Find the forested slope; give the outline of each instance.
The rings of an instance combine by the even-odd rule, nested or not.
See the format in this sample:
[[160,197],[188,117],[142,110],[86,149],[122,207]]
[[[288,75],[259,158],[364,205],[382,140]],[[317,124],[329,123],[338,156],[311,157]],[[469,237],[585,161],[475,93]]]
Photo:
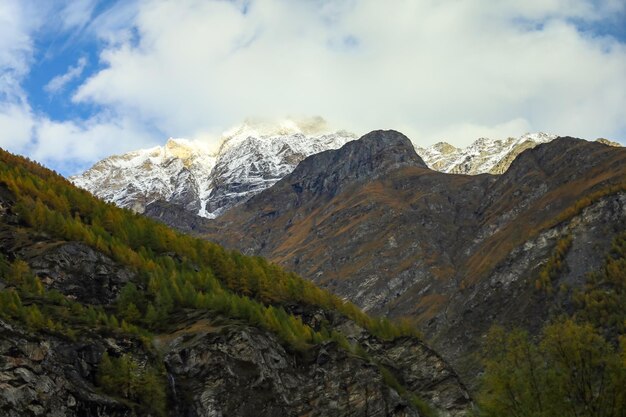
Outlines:
[[8,365],[2,369],[0,407],[5,415],[16,416],[29,412],[48,415],[60,412],[70,415],[201,415],[218,412],[227,415],[287,415],[307,413],[317,415],[416,415],[434,410],[447,415],[467,415],[471,402],[456,373],[418,339],[409,323],[395,325],[386,320],[372,319],[356,308],[262,258],[244,256],[211,243],[179,234],[156,222],[95,199],[60,176],[26,159],[1,151],[0,156],[0,353]]

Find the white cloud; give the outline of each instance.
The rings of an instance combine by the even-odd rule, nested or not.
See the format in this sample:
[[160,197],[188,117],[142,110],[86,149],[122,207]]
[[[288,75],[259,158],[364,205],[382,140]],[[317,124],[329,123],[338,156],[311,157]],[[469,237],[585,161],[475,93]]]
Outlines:
[[15,153],[26,155],[67,174],[75,174],[85,169],[93,162],[113,154],[123,153],[137,148],[153,146],[163,139],[128,118],[101,115],[84,121],[55,121],[42,114],[34,114],[30,108],[14,104],[0,104],[0,147]]
[[29,144],[32,137],[32,130],[34,126],[34,120],[28,108],[15,104],[0,103],[0,138],[0,147],[10,151],[20,153],[24,152]]
[[146,132],[143,127],[126,118],[96,118],[81,122],[75,121],[58,122],[45,118],[39,118],[34,129],[34,144],[30,153],[34,159],[50,164],[71,174],[78,173],[75,169],[86,169],[85,164],[98,160],[110,155],[122,153],[140,147],[155,146],[155,136]]
[[[69,173],[76,173],[75,170],[113,153],[124,152],[138,147],[152,145],[161,138],[149,133],[150,130],[136,121],[107,110],[87,120],[76,120],[58,121],[52,120],[45,114],[38,113],[33,110],[22,87],[23,79],[27,76],[34,58],[34,34],[40,31],[80,29],[86,25],[93,10],[94,1],[63,1],[46,3],[23,0],[2,0],[0,4],[0,147],[16,153],[24,154]],[[81,75],[87,63],[86,58],[80,58],[75,66],[71,66],[66,73],[52,79],[45,88],[52,93],[61,91],[66,84]],[[58,13],[59,19],[51,21],[47,18]],[[49,23],[53,28],[45,27]]]
[[0,3],[0,101],[13,101],[22,99],[22,93],[20,85],[21,78],[28,72],[33,50],[33,42],[28,32],[32,29],[34,23],[28,17],[18,1],[7,0]]
[[[96,0],[40,2],[25,0],[2,0],[0,8],[0,145],[68,169],[114,153],[152,144],[164,136],[211,137],[249,117],[276,119],[289,115],[324,115],[333,125],[360,133],[379,128],[394,128],[404,132],[421,145],[444,139],[461,146],[480,136],[505,137],[538,130],[591,138],[601,136],[626,141],[626,45],[616,39],[594,35],[592,28],[615,24],[626,16],[626,3],[621,0],[508,0],[494,1],[370,0],[238,0],[122,1],[94,17]],[[35,36],[44,36],[52,30],[84,36],[95,36],[104,46],[99,55],[102,68],[81,84],[72,99],[76,104],[94,104],[103,111],[86,120],[55,121],[31,108],[21,84],[33,61]],[[49,92],[60,91],[83,73],[87,60],[82,60],[48,83]],[[60,19],[48,19],[56,11]]]
[[97,0],[67,0],[64,5],[61,1],[59,13],[57,14],[61,17],[60,21],[62,26],[65,30],[85,27],[90,22],[92,15],[97,3]]
[[57,76],[53,78],[44,86],[44,90],[51,94],[57,93],[63,89],[68,83],[81,76],[87,64],[87,60],[84,56],[78,59],[78,60],[75,66],[71,66],[67,69],[66,73]]
[[594,37],[577,29],[570,19],[596,24],[624,12],[624,2],[580,0],[478,1],[409,1],[381,2],[377,0],[296,2],[281,0],[252,1],[244,15],[238,2],[188,0],[175,2],[147,1],[139,3],[134,20],[138,38],[115,43],[100,54],[106,67],[81,86],[73,100],[107,106],[122,114],[131,113],[176,136],[191,136],[230,126],[249,116],[278,117],[287,114],[322,114],[338,125],[363,133],[369,129],[402,127],[416,142],[429,143],[446,137],[455,144],[464,144],[479,136],[495,132],[506,136],[522,134],[526,130],[542,130],[594,138],[601,135],[625,140],[626,123],[622,112],[626,105],[626,47],[612,38]]

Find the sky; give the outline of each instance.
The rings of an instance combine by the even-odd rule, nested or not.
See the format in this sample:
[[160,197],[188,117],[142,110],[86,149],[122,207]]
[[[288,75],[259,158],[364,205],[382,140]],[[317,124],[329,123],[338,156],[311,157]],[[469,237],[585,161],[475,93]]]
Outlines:
[[279,120],[283,118],[323,116],[332,127],[362,134],[375,129],[397,129],[421,147],[443,140],[462,147],[479,137],[503,138],[539,131],[591,139],[604,137],[626,144],[626,0],[175,0],[0,0],[0,147],[28,156],[66,175],[78,173],[105,156],[164,143],[168,137],[182,137],[216,143],[223,132],[249,118]]

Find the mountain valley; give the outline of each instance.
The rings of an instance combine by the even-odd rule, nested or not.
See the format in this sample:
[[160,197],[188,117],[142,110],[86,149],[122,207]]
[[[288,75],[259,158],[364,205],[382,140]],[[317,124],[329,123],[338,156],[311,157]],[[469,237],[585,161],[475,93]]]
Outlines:
[[[482,356],[499,329],[521,329],[536,339],[553,327],[563,332],[577,316],[592,321],[614,347],[622,333],[623,264],[626,260],[626,150],[612,143],[538,134],[502,141],[481,139],[463,151],[443,144],[420,150],[402,133],[376,130],[358,139],[348,134],[309,136],[299,133],[254,137],[247,132],[224,144],[215,158],[193,141],[170,140],[166,146],[103,160],[74,184],[104,184],[105,199],[133,210],[125,210],[96,199],[38,165],[3,152],[0,186],[0,331],[3,335],[0,408],[10,415],[86,415],[242,415],[468,416],[476,410],[473,395],[485,409],[500,407],[487,398],[502,384],[489,378],[508,357]],[[608,365],[617,385],[624,374]],[[178,234],[148,217],[193,236]],[[130,374],[125,383],[117,374]],[[203,189],[196,179],[204,175]]]

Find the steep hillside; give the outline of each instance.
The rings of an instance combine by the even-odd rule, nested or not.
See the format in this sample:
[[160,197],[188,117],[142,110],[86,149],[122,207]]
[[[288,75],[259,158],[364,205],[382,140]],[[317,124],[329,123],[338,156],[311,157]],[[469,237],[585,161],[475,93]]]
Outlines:
[[614,235],[624,228],[626,216],[626,150],[572,138],[560,138],[521,153],[504,175],[450,175],[427,169],[407,138],[394,131],[375,131],[339,149],[307,158],[289,175],[270,188],[206,226],[205,237],[252,254],[266,256],[374,314],[417,318],[424,333],[469,378],[476,376],[476,364],[472,355],[492,323],[519,324],[536,331],[554,308],[567,308],[567,292],[557,291],[564,283],[566,288],[581,286],[587,272],[598,269]]
[[[202,416],[206,415],[263,416],[309,415],[324,416],[421,416],[425,415],[464,416],[470,413],[471,400],[455,372],[417,337],[409,324],[399,326],[366,316],[360,310],[267,261],[224,250],[220,246],[179,234],[146,218],[97,200],[50,171],[0,150],[0,409],[5,416],[42,415],[93,416]],[[402,156],[393,162],[402,165]]]

